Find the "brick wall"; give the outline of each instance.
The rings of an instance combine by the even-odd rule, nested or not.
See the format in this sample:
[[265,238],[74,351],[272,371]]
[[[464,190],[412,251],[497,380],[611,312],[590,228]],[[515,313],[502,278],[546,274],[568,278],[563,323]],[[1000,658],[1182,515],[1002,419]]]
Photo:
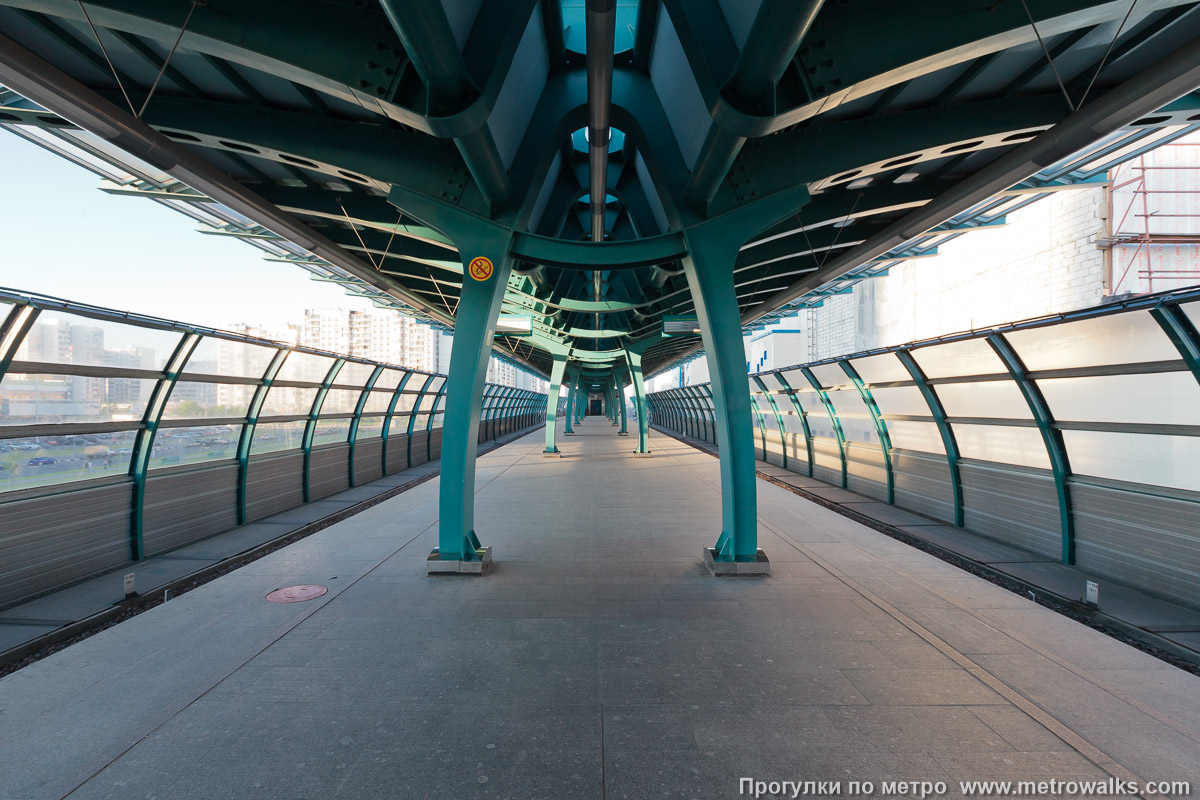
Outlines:
[[1104,297],[1106,286],[1105,253],[1095,243],[1105,231],[1107,209],[1103,188],[1062,191],[1009,215],[1005,227],[969,233],[942,246],[937,256],[905,262],[883,277],[859,283],[852,294],[830,297],[821,308],[800,315],[799,323],[811,326],[814,360],[823,358],[1095,305]]

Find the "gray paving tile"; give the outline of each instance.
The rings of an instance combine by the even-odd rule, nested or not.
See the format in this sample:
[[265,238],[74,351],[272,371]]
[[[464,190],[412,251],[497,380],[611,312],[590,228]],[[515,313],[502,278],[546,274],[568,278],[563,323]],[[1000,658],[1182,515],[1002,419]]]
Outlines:
[[842,672],[872,705],[963,705],[1006,704],[1005,700],[965,670],[957,669],[902,669],[846,670]]
[[[1119,645],[772,485],[759,486],[775,573],[762,581],[713,581],[697,557],[719,507],[717,461],[661,438],[649,467],[615,453],[616,445],[598,429],[570,443],[590,457],[550,464],[523,454],[538,442],[493,451],[481,471],[477,508],[500,563],[483,579],[439,580],[423,577],[423,558],[436,537],[437,487],[433,481],[315,535],[254,569],[241,570],[0,682],[0,759],[20,766],[0,773],[0,798],[45,795],[49,786],[80,787],[76,797],[589,798],[734,797],[739,778],[836,780],[939,779],[1090,774],[1086,760],[813,559],[825,559],[1136,771],[1187,774],[1199,740],[1153,719],[1144,709],[1170,714],[1181,730],[1196,732],[1200,719],[1186,710],[1198,681],[1126,654]],[[328,582],[335,594],[307,610],[264,604],[264,592],[291,578]],[[1055,665],[1006,633],[1020,631],[1036,647],[1055,647],[1092,680]],[[549,490],[573,498],[570,520],[543,501]],[[571,493],[574,487],[603,483],[610,493]],[[83,743],[59,735],[67,727],[89,731]],[[953,605],[982,609],[983,621]]]

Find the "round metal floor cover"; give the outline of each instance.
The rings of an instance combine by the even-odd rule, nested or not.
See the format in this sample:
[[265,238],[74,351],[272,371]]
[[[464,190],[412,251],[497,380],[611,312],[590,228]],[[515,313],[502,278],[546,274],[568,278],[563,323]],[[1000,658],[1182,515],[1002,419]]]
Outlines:
[[327,587],[319,585],[300,585],[277,589],[266,596],[267,602],[280,603],[290,603],[301,602],[317,598],[327,593]]

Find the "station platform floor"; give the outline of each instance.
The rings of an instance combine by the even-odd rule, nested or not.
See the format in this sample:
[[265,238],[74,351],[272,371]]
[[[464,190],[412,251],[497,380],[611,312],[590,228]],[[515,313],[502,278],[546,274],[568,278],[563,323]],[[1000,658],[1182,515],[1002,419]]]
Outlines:
[[[759,480],[760,542],[773,563],[769,578],[712,578],[699,557],[720,531],[718,461],[660,433],[651,437],[652,458],[631,458],[633,443],[601,418],[589,418],[574,436],[560,436],[561,459],[543,459],[540,430],[479,458],[476,527],[498,562],[488,576],[425,577],[425,559],[436,538],[437,479],[413,489],[0,679],[0,798],[540,798],[730,798],[744,796],[741,781],[838,781],[841,796],[850,796],[850,781],[913,781],[946,782],[946,796],[1002,794],[1001,789],[961,788],[958,781],[1184,781],[1200,785],[1200,679],[772,484]],[[274,589],[297,584],[323,584],[329,593],[308,602],[274,605],[263,598]]]

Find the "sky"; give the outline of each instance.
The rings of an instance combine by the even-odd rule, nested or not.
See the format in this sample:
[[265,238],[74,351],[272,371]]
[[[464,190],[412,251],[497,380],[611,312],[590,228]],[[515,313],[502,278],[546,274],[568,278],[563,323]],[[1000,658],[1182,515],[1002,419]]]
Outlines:
[[100,177],[5,130],[0,130],[0,287],[32,292],[209,327],[227,327],[230,323],[273,324],[302,321],[304,308],[330,307],[371,308],[369,301],[346,296],[336,285],[313,282],[302,269],[264,260],[259,250],[236,239],[200,234],[196,221],[144,198],[107,195],[99,189]]

